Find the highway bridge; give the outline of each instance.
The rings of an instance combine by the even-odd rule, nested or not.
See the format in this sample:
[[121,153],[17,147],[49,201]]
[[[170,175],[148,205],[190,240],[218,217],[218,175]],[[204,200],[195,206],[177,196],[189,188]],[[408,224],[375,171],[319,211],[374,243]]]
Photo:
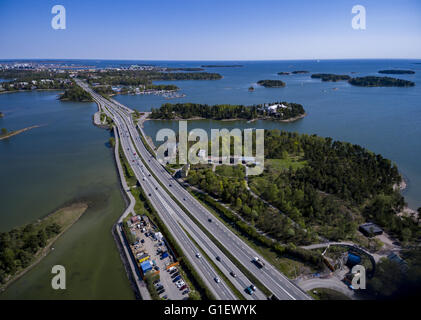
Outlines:
[[[199,246],[213,261],[229,280],[243,295],[247,299],[266,299],[267,297],[258,289],[251,295],[245,293],[244,289],[252,283],[186,213],[174,199],[177,199],[195,220],[219,241],[230,254],[250,272],[271,292],[280,300],[296,300],[311,299],[306,293],[294,284],[274,267],[263,259],[266,267],[260,268],[253,263],[253,257],[261,256],[217,219],[209,220],[213,215],[171,176],[152,154],[147,150],[140,136],[139,132],[145,137],[142,128],[138,129],[132,118],[133,110],[112,99],[107,99],[96,93],[85,83],[78,79],[77,84],[90,93],[101,109],[114,120],[125,155],[132,167],[138,181],[161,218],[174,237],[186,256],[213,293],[217,299],[233,300],[237,298],[225,281],[216,282],[217,272],[209,262],[204,257],[198,258]],[[232,273],[238,275],[233,278]]]

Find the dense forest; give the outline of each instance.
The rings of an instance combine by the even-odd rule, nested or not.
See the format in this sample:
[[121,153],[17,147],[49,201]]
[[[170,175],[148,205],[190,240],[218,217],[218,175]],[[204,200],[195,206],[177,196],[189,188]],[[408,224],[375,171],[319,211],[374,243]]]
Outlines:
[[0,233],[0,283],[4,283],[9,275],[14,275],[17,271],[30,265],[34,256],[38,251],[46,246],[48,240],[52,238],[61,232],[61,227],[55,223],[51,223],[44,227],[38,224],[30,224],[23,227],[16,228],[8,232],[4,232]]
[[313,74],[312,73],[311,78],[319,78],[323,81],[332,81],[334,82],[343,80],[347,80],[351,79],[351,77],[347,75],[326,74],[321,73],[317,74]]
[[60,96],[60,100],[67,101],[84,102],[88,102],[93,101],[93,100],[90,94],[86,91],[80,87],[76,85],[75,84],[72,88],[68,89],[66,89],[64,93]]
[[382,70],[378,71],[378,73],[383,74],[415,74],[415,72],[411,70],[401,70],[393,69],[391,70]]
[[[412,219],[395,215],[404,207],[404,198],[392,188],[402,180],[396,166],[388,160],[357,145],[320,137],[274,130],[265,132],[265,159],[280,159],[278,168],[265,163],[265,172],[259,176],[247,177],[251,190],[286,215],[274,211],[259,199],[252,196],[246,187],[244,178],[237,174],[228,176],[214,172],[209,167],[191,171],[187,178],[189,182],[235,208],[245,219],[269,235],[280,241],[298,243],[308,243],[318,235],[333,240],[352,239],[359,224],[367,220],[375,222],[403,241],[410,241],[420,237],[419,227]],[[297,225],[291,224],[286,217],[291,218]]]
[[184,103],[171,104],[169,103],[164,104],[158,109],[151,109],[152,112],[150,116],[151,119],[174,119],[179,118],[184,119],[188,119],[196,117],[218,120],[239,119],[251,120],[254,119],[263,119],[267,118],[277,120],[287,120],[302,115],[306,112],[301,104],[282,102],[275,102],[267,105],[282,104],[288,107],[276,112],[271,112],[263,105],[254,105],[250,106],[236,105],[214,105],[210,106],[206,104]]
[[259,85],[270,88],[274,88],[285,87],[286,83],[280,80],[260,80],[256,83]]
[[367,77],[362,77],[352,78],[347,81],[351,84],[356,86],[375,87],[410,87],[415,86],[415,82],[395,78],[387,77],[365,76]]

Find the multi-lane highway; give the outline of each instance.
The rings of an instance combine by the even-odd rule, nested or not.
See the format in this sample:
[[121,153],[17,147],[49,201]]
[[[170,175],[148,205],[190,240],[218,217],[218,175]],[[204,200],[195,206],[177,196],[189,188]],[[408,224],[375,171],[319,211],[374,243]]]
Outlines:
[[[265,268],[258,268],[253,262],[253,257],[260,256],[249,246],[217,219],[208,220],[213,215],[184,189],[162,166],[148,151],[142,141],[131,116],[132,110],[115,101],[106,99],[92,91],[89,86],[78,80],[78,84],[90,93],[100,106],[114,121],[118,129],[124,151],[142,187],[146,192],[161,218],[165,223],[179,243],[195,267],[199,268],[199,272],[217,297],[224,299],[234,299],[235,297],[223,281],[218,283],[214,280],[217,275],[210,264],[203,258],[197,258],[198,248],[189,238],[184,231],[185,229],[193,239],[210,258],[215,258],[214,262],[218,267],[243,294],[244,288],[251,283],[238,269],[186,214],[175,201],[171,198],[170,194],[181,202],[186,209],[244,266],[279,299],[310,299],[306,294],[265,260]],[[245,298],[264,299],[263,293],[258,290],[251,296],[245,295]],[[166,187],[164,188],[156,181],[155,176]],[[237,276],[233,278],[232,273],[233,271]]]
[[115,105],[111,105],[109,101],[93,92],[87,85],[78,81],[78,84],[86,90],[90,92],[103,111],[113,118],[119,133],[123,150],[139,182],[159,214],[161,218],[165,223],[179,243],[185,253],[189,258],[194,266],[198,265],[200,274],[207,280],[207,284],[212,290],[216,297],[223,299],[235,299],[236,297],[204,257],[197,258],[199,251],[197,247],[189,238],[183,230],[187,231],[189,235],[211,259],[215,259],[214,262],[226,277],[231,277],[230,281],[243,295],[247,299],[265,299],[264,294],[260,290],[256,290],[252,295],[246,294],[244,291],[245,287],[249,286],[250,282],[245,276],[221,251],[215,244],[210,241],[200,228],[189,219],[181,209],[162,188],[144,165],[138,156],[132,140],[134,127],[127,126],[126,122],[131,120],[131,115],[127,112],[127,108],[122,108]]

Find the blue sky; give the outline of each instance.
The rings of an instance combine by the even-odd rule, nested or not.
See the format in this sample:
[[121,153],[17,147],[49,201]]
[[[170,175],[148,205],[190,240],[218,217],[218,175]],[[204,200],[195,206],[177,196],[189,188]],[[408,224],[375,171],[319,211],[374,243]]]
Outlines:
[[[367,58],[421,58],[421,0],[354,0],[318,1],[292,0],[288,1],[274,0],[139,0],[135,1],[55,0],[0,0],[0,59],[27,58],[90,59],[187,60],[253,60]],[[51,7],[61,3],[66,9],[66,30],[54,30],[51,26]],[[359,4],[366,8],[366,30],[355,30],[351,27],[352,7]]]

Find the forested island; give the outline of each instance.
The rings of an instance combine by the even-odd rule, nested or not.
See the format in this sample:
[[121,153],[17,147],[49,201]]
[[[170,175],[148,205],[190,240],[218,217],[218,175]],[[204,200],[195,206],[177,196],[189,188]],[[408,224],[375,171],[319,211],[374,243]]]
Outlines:
[[290,75],[290,72],[279,72],[276,74],[281,75]]
[[415,72],[411,70],[399,70],[393,69],[391,70],[382,70],[378,71],[378,73],[383,74],[415,74]]
[[69,89],[66,89],[64,93],[61,95],[59,99],[63,101],[87,102],[89,102],[93,101],[92,96],[86,91],[80,87],[76,85]]
[[302,105],[300,104],[284,102],[275,102],[273,103],[248,106],[240,105],[231,105],[227,104],[223,105],[214,105],[210,106],[206,104],[186,103],[182,103],[172,104],[168,103],[164,104],[158,109],[152,109],[149,118],[152,119],[192,119],[199,118],[219,120],[233,120],[237,119],[248,120],[267,119],[287,121],[293,119],[297,119],[305,115],[305,111]]
[[76,203],[63,208],[49,215],[43,219],[37,222],[20,227],[15,228],[8,232],[4,232],[0,233],[0,286],[10,283],[18,276],[22,275],[26,270],[45,256],[47,250],[58,236],[68,229],[73,223],[77,221],[86,210],[88,206],[83,203]]
[[299,70],[297,71],[293,71],[290,73],[295,74],[305,74],[309,73],[309,71],[303,70]]
[[387,77],[365,76],[367,77],[362,77],[352,78],[348,81],[351,85],[369,87],[410,87],[415,86],[415,82],[395,78]]
[[274,88],[285,87],[286,83],[280,80],[260,80],[256,83],[259,85],[269,88]]
[[335,241],[342,240],[359,241],[358,225],[366,221],[373,221],[385,229],[388,233],[404,242],[415,242],[421,235],[421,230],[415,220],[397,215],[405,205],[404,198],[392,187],[402,181],[397,167],[391,161],[360,146],[311,135],[273,130],[265,130],[265,171],[261,176],[248,176],[248,191],[243,166],[218,166],[214,172],[209,165],[192,167],[187,178],[188,182],[227,204],[244,219],[259,230],[282,243],[307,244],[317,240],[319,236]]
[[321,79],[323,81],[330,81],[335,82],[345,80],[350,80],[351,78],[351,77],[347,75],[343,75],[329,74],[320,73],[318,74],[313,74],[312,73],[311,78]]

